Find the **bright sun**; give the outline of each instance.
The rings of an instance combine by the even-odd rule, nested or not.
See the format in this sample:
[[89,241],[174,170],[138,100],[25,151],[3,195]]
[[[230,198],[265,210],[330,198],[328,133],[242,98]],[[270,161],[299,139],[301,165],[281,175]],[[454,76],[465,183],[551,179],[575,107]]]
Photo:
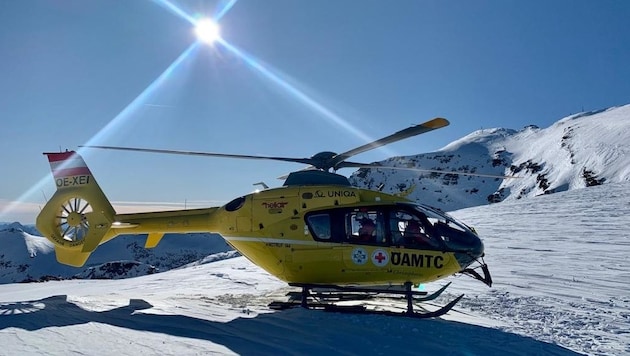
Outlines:
[[195,32],[199,40],[209,44],[211,44],[218,39],[220,35],[219,26],[213,21],[209,19],[203,19],[198,21],[195,28]]

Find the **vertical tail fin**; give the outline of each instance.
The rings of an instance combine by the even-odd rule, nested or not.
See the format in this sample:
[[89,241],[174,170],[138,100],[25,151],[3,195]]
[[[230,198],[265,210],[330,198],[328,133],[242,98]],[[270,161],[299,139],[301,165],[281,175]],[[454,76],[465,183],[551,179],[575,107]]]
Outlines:
[[78,267],[84,265],[88,257],[104,239],[109,231],[115,215],[115,211],[97,183],[82,157],[73,150],[59,153],[44,153],[48,158],[57,189],[53,196],[46,204],[37,218],[36,225],[39,231],[55,245],[55,251],[58,262]]

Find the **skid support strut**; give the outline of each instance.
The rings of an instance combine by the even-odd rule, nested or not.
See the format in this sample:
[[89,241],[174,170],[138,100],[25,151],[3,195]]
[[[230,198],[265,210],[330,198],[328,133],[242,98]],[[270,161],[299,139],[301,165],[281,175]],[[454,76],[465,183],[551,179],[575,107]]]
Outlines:
[[[418,312],[414,310],[414,303],[430,301],[435,299],[443,293],[450,283],[431,294],[423,291],[412,291],[412,282],[404,283],[404,289],[388,287],[379,288],[375,287],[370,288],[330,285],[306,284],[290,284],[293,286],[302,288],[300,292],[288,293],[289,301],[276,301],[269,304],[269,308],[280,310],[299,306],[306,309],[321,309],[327,311],[354,313],[362,313],[404,316],[418,318],[429,318],[438,317],[450,311],[463,296],[461,295],[444,306],[434,311]],[[400,300],[402,296],[406,302],[406,310],[402,313],[393,311],[373,309],[361,304],[338,304],[342,302],[349,302],[364,301],[375,298],[392,299]]]

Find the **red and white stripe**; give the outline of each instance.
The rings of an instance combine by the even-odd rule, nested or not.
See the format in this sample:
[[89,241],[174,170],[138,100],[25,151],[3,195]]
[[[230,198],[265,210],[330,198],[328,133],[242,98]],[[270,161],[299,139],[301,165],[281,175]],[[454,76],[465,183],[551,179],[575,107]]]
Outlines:
[[74,151],[65,151],[67,152],[53,153],[44,153],[48,158],[54,178],[59,178],[82,175],[91,175],[90,171],[82,157]]

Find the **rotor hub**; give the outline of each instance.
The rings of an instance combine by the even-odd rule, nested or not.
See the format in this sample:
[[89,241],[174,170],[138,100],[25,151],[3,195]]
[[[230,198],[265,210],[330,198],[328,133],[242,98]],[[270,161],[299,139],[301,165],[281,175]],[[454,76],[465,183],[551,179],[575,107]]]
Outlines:
[[71,212],[70,212],[66,218],[67,224],[70,226],[75,227],[81,225],[84,217],[83,214],[81,214],[75,211]]
[[311,163],[315,168],[327,171],[328,170],[334,167],[333,159],[337,156],[337,153],[329,151],[324,151],[316,154],[311,157]]

